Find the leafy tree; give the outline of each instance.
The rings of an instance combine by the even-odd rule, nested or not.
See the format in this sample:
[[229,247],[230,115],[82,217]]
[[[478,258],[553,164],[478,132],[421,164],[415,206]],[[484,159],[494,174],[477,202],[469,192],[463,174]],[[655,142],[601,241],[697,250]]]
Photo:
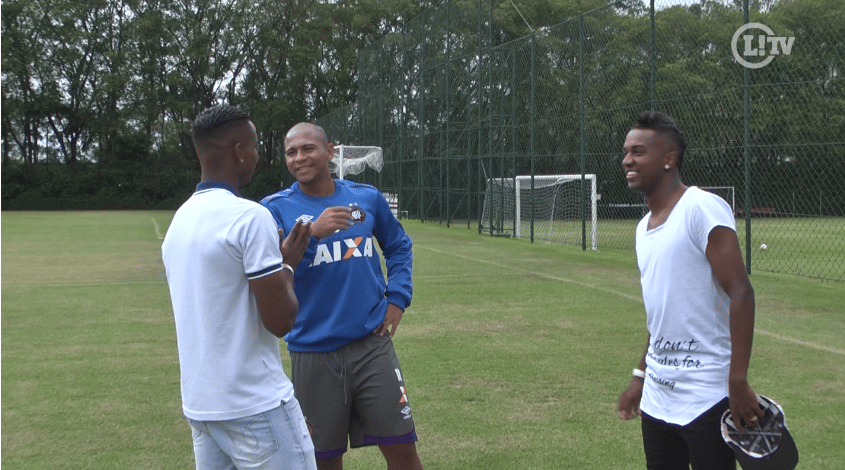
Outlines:
[[268,169],[282,157],[284,132],[296,121],[303,120],[307,114],[308,105],[305,91],[307,76],[306,72],[317,53],[307,41],[313,32],[313,26],[310,21],[313,8],[320,5],[314,0],[279,2],[271,0],[262,0],[255,3],[248,13],[252,26],[245,31],[244,42],[247,61],[241,95],[252,115],[259,134],[262,148],[262,167]]
[[45,14],[29,1],[3,2],[2,11],[2,118],[3,161],[8,164],[14,156],[29,164],[38,163],[40,150],[41,128],[45,120],[44,103],[39,91],[40,85],[37,80],[36,63],[38,58],[44,55],[44,43],[41,37],[40,25],[44,20]]
[[[200,109],[220,101],[241,105],[252,113],[259,133],[261,162],[252,195],[278,188],[285,130],[298,121],[319,118],[339,140],[381,144],[404,159],[399,167],[384,170],[391,180],[469,190],[484,158],[485,170],[499,175],[529,172],[531,148],[540,172],[578,172],[582,143],[588,153],[587,171],[618,171],[618,146],[637,111],[654,106],[681,120],[693,145],[688,162],[693,183],[723,182],[742,185],[742,70],[732,57],[730,41],[742,18],[741,2],[710,0],[664,8],[656,11],[656,103],[651,98],[648,2],[635,0],[425,0],[10,0],[2,4],[2,105],[3,201],[34,191],[58,198],[96,192],[96,197],[151,205],[173,194],[188,194],[199,170],[187,125]],[[845,4],[838,0],[754,0],[750,20],[767,24],[780,35],[796,37],[793,53],[752,72],[752,154],[768,200],[775,200],[798,184],[818,194],[842,181],[841,147],[831,135],[845,134],[841,39],[845,34]],[[600,192],[630,194],[618,178]],[[581,113],[587,140],[581,143]]]
[[105,54],[110,47],[108,32],[112,19],[105,0],[52,2],[48,0],[38,2],[44,11],[43,38],[43,55],[36,63],[36,80],[42,84],[42,95],[46,103],[46,117],[52,132],[51,139],[58,147],[65,163],[72,165],[81,159],[88,159],[95,136],[91,131],[98,118],[96,102],[103,73]]

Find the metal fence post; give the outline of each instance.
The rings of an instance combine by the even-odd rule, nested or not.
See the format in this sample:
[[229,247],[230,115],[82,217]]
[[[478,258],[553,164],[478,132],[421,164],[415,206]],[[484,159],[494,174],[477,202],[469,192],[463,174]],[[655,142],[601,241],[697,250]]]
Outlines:
[[[751,214],[752,210],[751,195],[751,187],[750,122],[750,69],[747,67],[743,67],[743,144],[744,166],[744,186],[745,193],[744,197],[745,237],[746,270],[747,274],[751,274]],[[749,20],[749,0],[743,0],[743,24],[748,24]]]

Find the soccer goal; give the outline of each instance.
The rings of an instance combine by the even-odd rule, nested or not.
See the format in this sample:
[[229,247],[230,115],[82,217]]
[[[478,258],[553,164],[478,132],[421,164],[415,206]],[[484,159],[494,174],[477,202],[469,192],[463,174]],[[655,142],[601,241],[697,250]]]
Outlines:
[[378,172],[382,170],[384,163],[382,148],[375,146],[364,146],[336,145],[335,150],[334,157],[329,163],[330,172],[336,174],[339,179],[344,179],[345,176],[361,174],[368,167],[373,169]]
[[[505,235],[512,233],[515,238],[531,238],[532,219],[533,215],[533,237],[545,241],[589,245],[593,250],[597,250],[597,193],[596,176],[592,174],[583,175],[586,182],[586,195],[582,195],[582,179],[580,174],[564,174],[560,175],[534,175],[533,183],[530,175],[518,176],[514,178],[491,178],[487,180],[486,190],[482,214],[482,225],[488,227],[492,235]],[[582,224],[582,206],[586,209],[585,220],[587,224]]]

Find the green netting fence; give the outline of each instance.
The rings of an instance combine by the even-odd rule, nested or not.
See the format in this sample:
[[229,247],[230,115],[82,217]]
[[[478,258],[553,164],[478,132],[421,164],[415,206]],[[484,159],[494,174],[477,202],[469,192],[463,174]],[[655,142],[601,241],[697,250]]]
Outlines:
[[[403,32],[387,36],[359,53],[359,90],[356,102],[318,119],[337,143],[382,146],[386,163],[381,173],[369,170],[355,177],[398,196],[400,215],[466,227],[491,236],[520,236],[539,242],[572,244],[587,249],[596,248],[633,249],[635,223],[645,212],[643,197],[630,191],[621,170],[621,146],[639,111],[652,109],[670,114],[681,126],[689,145],[682,170],[684,183],[704,187],[724,197],[736,212],[738,233],[749,272],[755,269],[837,281],[845,280],[845,15],[845,3],[838,0],[788,0],[734,4],[711,1],[684,4],[658,0],[650,5],[627,1],[588,12],[553,27],[538,29],[528,36],[504,43],[493,12],[510,1],[450,0],[407,23]],[[579,175],[595,175],[595,196],[589,180]]]

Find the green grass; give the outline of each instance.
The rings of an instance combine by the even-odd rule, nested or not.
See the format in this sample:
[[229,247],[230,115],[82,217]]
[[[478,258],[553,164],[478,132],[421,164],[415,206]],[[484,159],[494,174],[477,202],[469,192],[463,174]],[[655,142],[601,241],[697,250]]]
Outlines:
[[[482,236],[463,227],[404,221],[415,243],[415,297],[394,339],[408,382],[410,399],[418,429],[420,454],[427,469],[644,469],[638,421],[619,421],[612,410],[642,349],[646,333],[634,253],[630,249],[583,252],[577,248]],[[156,230],[163,234],[173,214],[169,212],[3,212],[2,217],[2,461],[9,468],[193,468],[190,432],[181,414],[175,334]],[[840,417],[845,416],[845,347],[840,336],[845,329],[845,285],[757,271],[751,275],[757,296],[757,330],[749,380],[757,392],[771,396],[783,405],[801,454],[801,468],[836,469],[845,461]],[[347,470],[385,468],[377,448],[350,450],[345,459]]]
[[[751,270],[774,273],[791,274],[826,280],[845,281],[845,218],[827,217],[754,217],[751,222]],[[599,250],[611,248],[633,250],[635,242],[634,234],[637,220],[629,219],[603,219],[598,221],[597,237]],[[554,243],[581,247],[582,229],[580,220],[561,221],[536,223],[534,229],[535,240],[545,243],[550,240]],[[746,222],[743,217],[736,220],[739,243],[744,254],[746,250]],[[531,227],[529,222],[523,221],[520,228],[521,238],[530,239]],[[591,225],[589,221],[586,228],[587,248],[591,247]],[[513,232],[513,221],[504,224],[508,233]],[[761,248],[762,244],[768,245],[766,251]],[[455,225],[467,226],[465,221]]]

